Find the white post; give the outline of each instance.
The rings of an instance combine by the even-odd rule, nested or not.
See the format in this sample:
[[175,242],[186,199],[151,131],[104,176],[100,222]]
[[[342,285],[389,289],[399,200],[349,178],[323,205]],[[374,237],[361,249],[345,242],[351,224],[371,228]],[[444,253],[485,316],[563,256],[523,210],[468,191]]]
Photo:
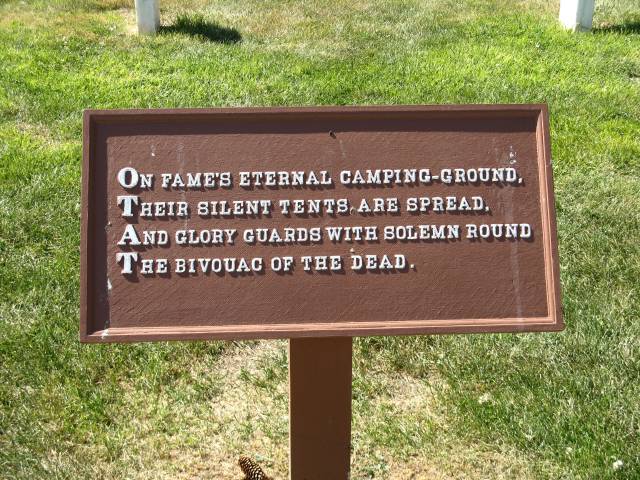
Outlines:
[[138,30],[139,34],[148,34],[152,35],[156,33],[160,25],[159,4],[159,0],[135,0],[136,14]]
[[595,0],[561,0],[559,17],[560,21],[564,27],[575,31],[582,30],[588,30],[592,29]]

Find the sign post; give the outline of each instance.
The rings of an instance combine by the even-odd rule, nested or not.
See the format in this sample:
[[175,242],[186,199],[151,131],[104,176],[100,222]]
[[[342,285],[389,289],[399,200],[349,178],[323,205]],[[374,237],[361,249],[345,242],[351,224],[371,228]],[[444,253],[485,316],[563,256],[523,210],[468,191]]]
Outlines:
[[136,14],[137,25],[139,34],[148,35],[152,35],[156,33],[160,25],[159,0],[135,0]]
[[84,118],[80,340],[93,343],[180,340],[290,338],[290,399],[291,479],[348,479],[349,473],[352,337],[367,335],[557,331],[562,329],[557,244],[547,109],[544,105],[453,106],[87,111]]
[[560,4],[559,19],[561,23],[565,28],[576,31],[585,30],[589,30],[592,28],[595,5],[595,0],[561,0]]
[[352,338],[336,337],[333,338],[308,338],[290,339],[289,346],[290,405],[290,474],[292,479],[320,480],[324,479],[349,480],[350,458],[352,359]]

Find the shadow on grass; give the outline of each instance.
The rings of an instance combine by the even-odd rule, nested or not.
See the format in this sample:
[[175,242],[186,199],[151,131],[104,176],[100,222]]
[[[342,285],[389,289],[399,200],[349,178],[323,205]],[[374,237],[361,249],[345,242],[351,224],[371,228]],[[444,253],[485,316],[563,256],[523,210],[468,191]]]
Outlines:
[[221,26],[214,22],[208,21],[201,15],[192,15],[180,14],[172,25],[160,27],[160,33],[176,33],[189,35],[194,37],[213,42],[229,44],[237,43],[242,40],[241,34],[235,29]]
[[632,34],[636,34],[640,33],[640,19],[634,19],[633,20],[623,21],[622,23],[612,24],[607,24],[601,25],[593,29],[593,33],[613,33]]

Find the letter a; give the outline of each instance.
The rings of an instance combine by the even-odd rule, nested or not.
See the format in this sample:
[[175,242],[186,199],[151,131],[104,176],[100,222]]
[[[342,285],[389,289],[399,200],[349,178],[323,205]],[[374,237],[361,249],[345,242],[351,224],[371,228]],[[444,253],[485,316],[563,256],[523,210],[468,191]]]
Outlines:
[[138,236],[134,226],[129,224],[127,225],[123,234],[118,244],[119,246],[126,245],[140,245],[141,243]]

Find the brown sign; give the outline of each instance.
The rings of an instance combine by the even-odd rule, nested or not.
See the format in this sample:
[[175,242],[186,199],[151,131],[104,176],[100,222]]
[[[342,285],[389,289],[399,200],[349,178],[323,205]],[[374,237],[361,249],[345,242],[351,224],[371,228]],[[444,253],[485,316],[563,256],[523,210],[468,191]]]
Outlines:
[[109,111],[85,111],[84,128],[81,308],[81,340],[97,342],[179,339],[250,338],[537,331],[562,330],[556,232],[547,110],[545,105],[501,105],[497,106],[449,106]]

